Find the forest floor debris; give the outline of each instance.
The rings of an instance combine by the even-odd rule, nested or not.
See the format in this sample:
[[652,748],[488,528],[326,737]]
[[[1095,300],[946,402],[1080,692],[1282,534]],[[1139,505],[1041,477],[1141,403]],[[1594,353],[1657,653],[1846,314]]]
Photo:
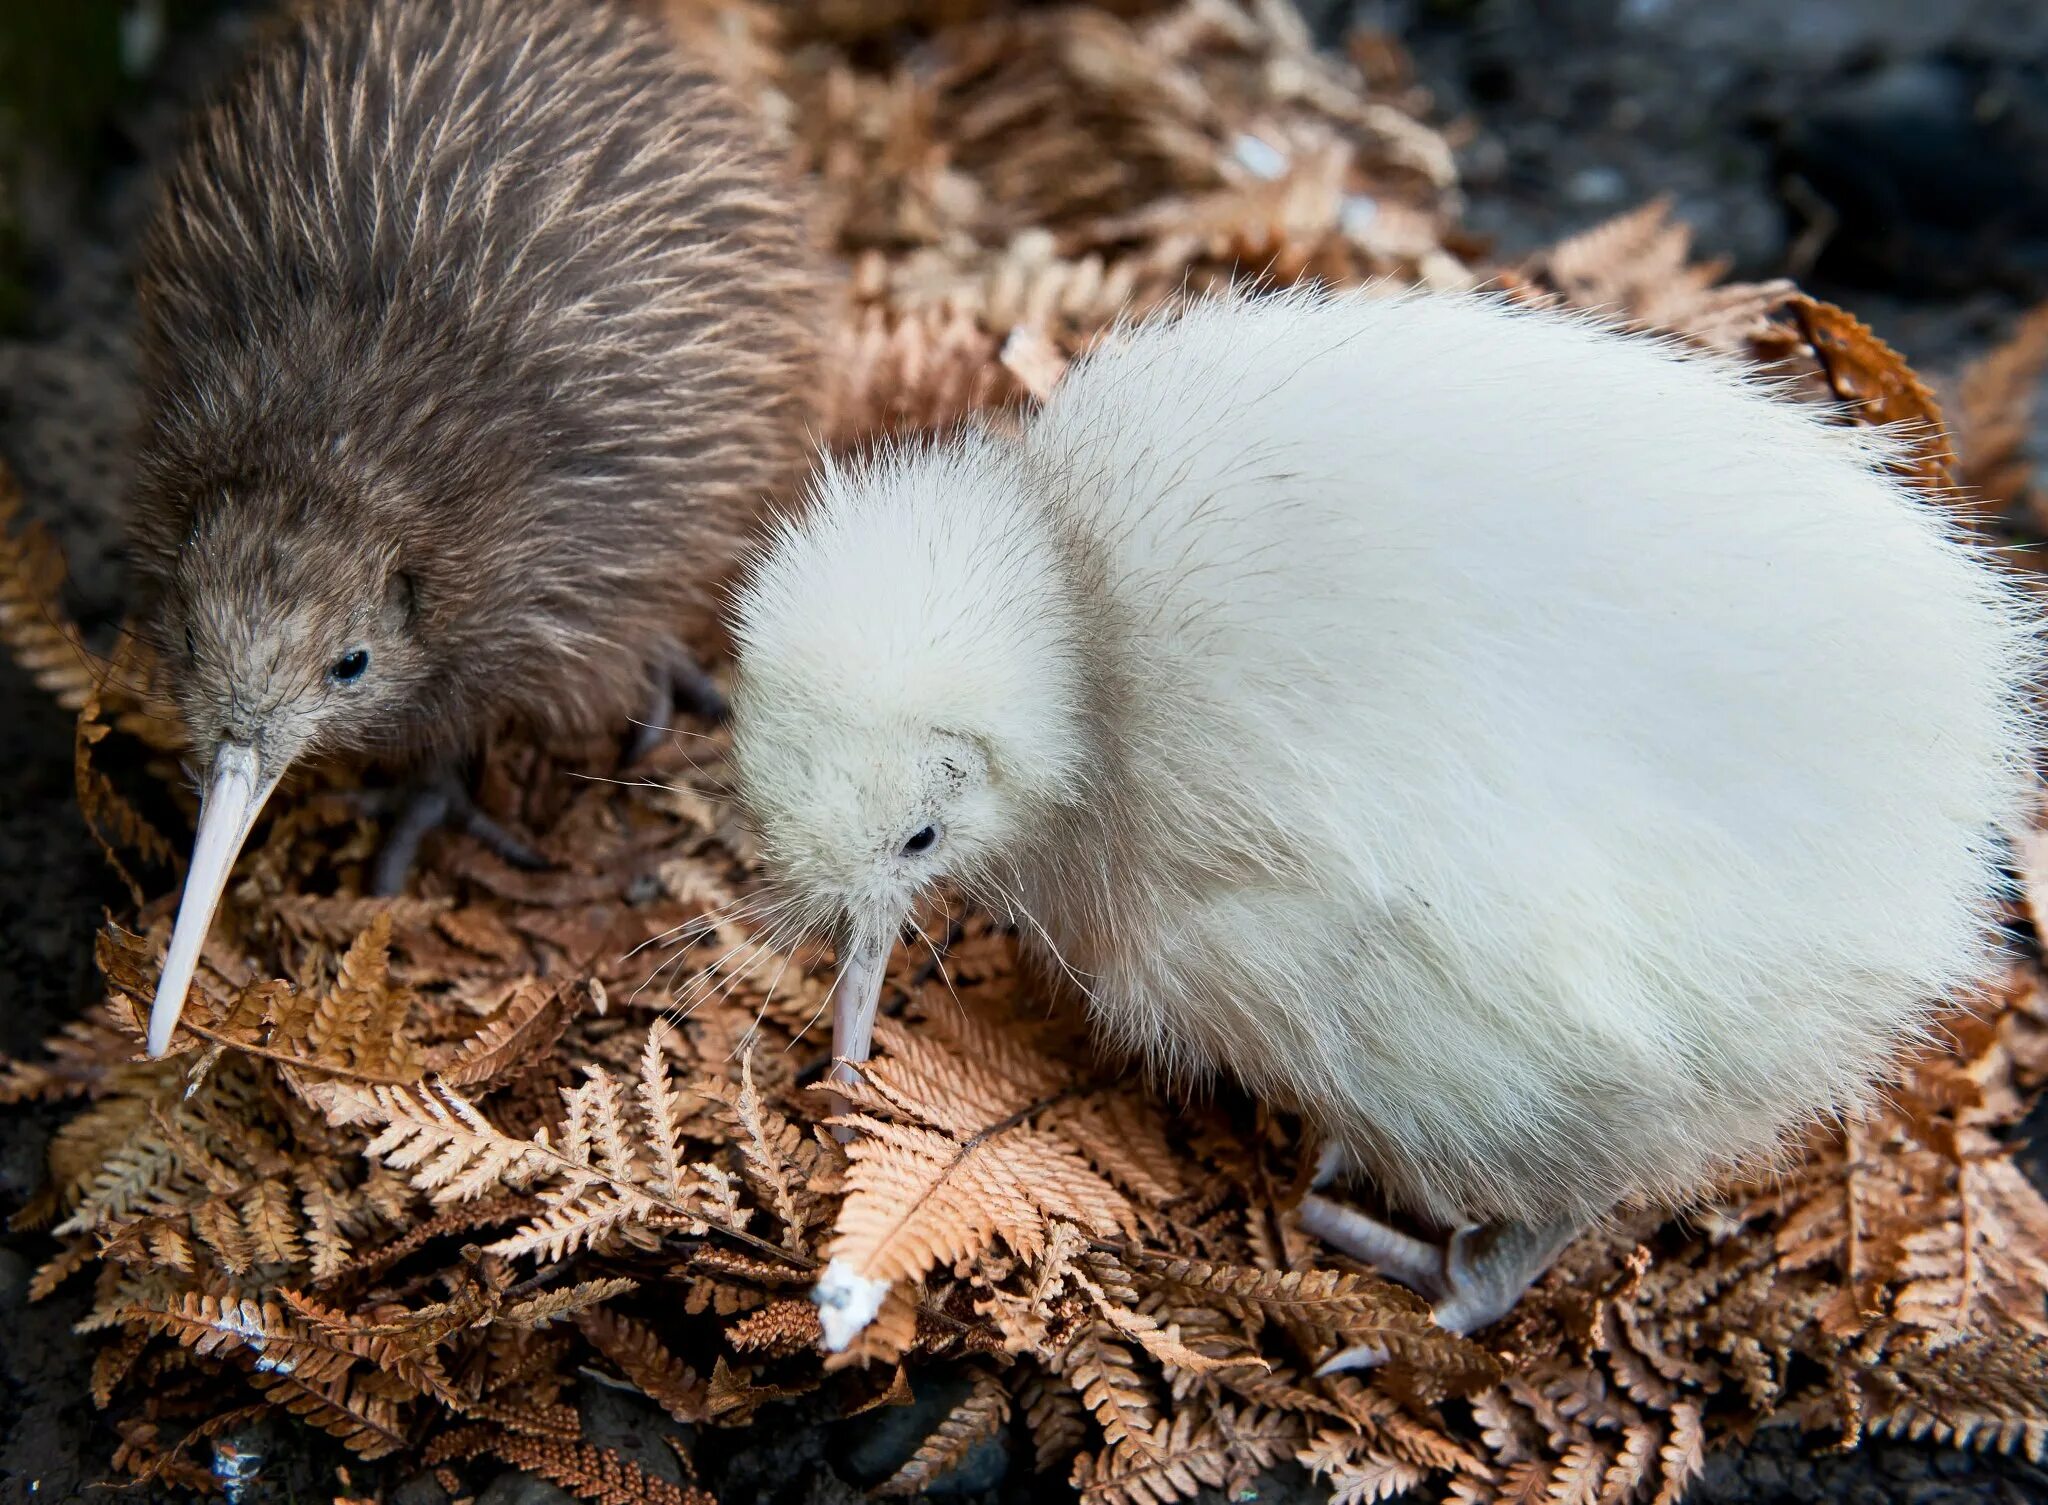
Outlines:
[[[362,1458],[436,1469],[459,1495],[477,1458],[501,1459],[594,1501],[704,1501],[693,1475],[586,1437],[571,1387],[597,1375],[703,1433],[814,1392],[843,1415],[901,1403],[943,1366],[959,1398],[876,1493],[908,1496],[1020,1424],[1036,1467],[1095,1501],[1167,1502],[1299,1461],[1340,1500],[1678,1500],[1712,1445],[1778,1419],[1849,1442],[1868,1430],[2048,1456],[2048,1207],[2013,1164],[2008,1135],[2048,1076],[2048,1017],[2030,902],[2015,917],[2027,954],[1908,1069],[1882,1113],[1814,1140],[1780,1176],[1726,1186],[1690,1221],[1624,1220],[1579,1242],[1518,1312],[1474,1342],[1442,1333],[1415,1297],[1314,1246],[1291,1223],[1303,1170],[1292,1125],[1230,1094],[1179,1109],[1104,1059],[1019,968],[1014,942],[982,915],[932,912],[923,948],[900,948],[853,1144],[822,1133],[824,955],[764,945],[746,839],[719,802],[720,743],[680,742],[650,784],[613,783],[611,748],[493,747],[480,799],[558,863],[535,875],[451,837],[405,900],[360,897],[373,835],[334,773],[297,785],[255,837],[208,951],[177,1056],[138,1060],[138,1031],[176,896],[177,740],[131,647],[97,660],[57,605],[62,562],[12,515],[0,561],[0,635],[77,723],[79,802],[133,900],[98,939],[105,1002],[0,1079],[0,1095],[77,1103],[49,1147],[49,1188],[25,1215],[62,1241],[31,1292],[91,1281],[95,1400],[120,1418],[120,1466],[140,1479],[219,1491],[239,1466],[223,1441],[268,1412],[300,1417]],[[1962,389],[1959,461],[1928,389],[1856,321],[1781,284],[1724,284],[1657,205],[1504,270],[1461,239],[1453,158],[1392,51],[1363,49],[1354,69],[1317,54],[1285,6],[1204,0],[1129,16],[1094,10],[953,15],[862,1],[776,11],[671,4],[677,23],[713,50],[820,189],[822,232],[851,269],[826,406],[836,444],[1036,398],[1114,317],[1242,273],[1464,288],[1497,277],[1513,296],[1593,306],[1755,363],[1862,421],[1918,424],[1911,469],[1932,488],[1956,479],[1982,525],[2004,540],[2043,533],[2013,414],[2042,344],[2038,321]],[[885,1290],[879,1315],[847,1354],[823,1358],[810,1286],[833,1261]],[[1371,1377],[1314,1375],[1323,1356],[1366,1340],[1391,1354]],[[2048,834],[2026,852],[2030,895],[2048,896]]]

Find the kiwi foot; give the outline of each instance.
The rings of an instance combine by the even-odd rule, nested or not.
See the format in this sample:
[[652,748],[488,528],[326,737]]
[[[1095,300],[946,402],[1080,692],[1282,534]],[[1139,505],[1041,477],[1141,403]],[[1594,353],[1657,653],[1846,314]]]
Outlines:
[[531,844],[504,828],[478,808],[461,779],[446,771],[369,798],[372,813],[389,815],[390,824],[368,871],[368,892],[381,898],[402,894],[425,835],[444,828],[462,831],[511,864],[527,869],[544,869],[551,864]]
[[688,649],[678,646],[655,668],[653,688],[647,710],[628,735],[621,750],[621,767],[632,767],[650,755],[674,731],[673,722],[679,713],[708,724],[721,724],[729,713],[729,706],[716,682]]
[[[1532,1226],[1505,1222],[1462,1227],[1441,1245],[1414,1237],[1361,1211],[1316,1193],[1305,1197],[1298,1212],[1303,1229],[1430,1299],[1434,1321],[1449,1331],[1463,1335],[1485,1327],[1505,1316],[1581,1230],[1575,1221]],[[1375,1366],[1388,1360],[1388,1350],[1378,1345],[1366,1344],[1343,1350],[1320,1367],[1322,1373]]]

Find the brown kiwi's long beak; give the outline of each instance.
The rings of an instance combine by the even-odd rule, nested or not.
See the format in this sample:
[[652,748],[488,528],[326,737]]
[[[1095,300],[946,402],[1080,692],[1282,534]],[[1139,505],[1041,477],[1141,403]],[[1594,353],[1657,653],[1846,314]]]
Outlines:
[[[827,1080],[839,1084],[859,1081],[858,1066],[869,1058],[875,1021],[894,934],[893,928],[878,932],[878,939],[847,942],[831,994],[834,1062]],[[848,1105],[835,1095],[835,1104],[841,1112]],[[845,1131],[839,1131],[842,1140],[851,1136]]]
[[151,1011],[147,1039],[148,1054],[154,1058],[165,1054],[177,1024],[216,908],[234,863],[256,818],[284,770],[267,768],[255,747],[226,741],[215,750],[178,914]]

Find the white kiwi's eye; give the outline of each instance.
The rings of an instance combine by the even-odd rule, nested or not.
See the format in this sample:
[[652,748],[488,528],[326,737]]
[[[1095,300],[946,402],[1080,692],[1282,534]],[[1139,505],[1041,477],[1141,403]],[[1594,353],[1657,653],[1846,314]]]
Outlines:
[[329,676],[334,683],[345,685],[357,681],[368,669],[370,658],[367,649],[357,648],[344,655],[330,667]]
[[902,852],[904,856],[916,856],[929,850],[938,842],[939,834],[937,827],[933,825],[928,825],[912,835],[903,845]]

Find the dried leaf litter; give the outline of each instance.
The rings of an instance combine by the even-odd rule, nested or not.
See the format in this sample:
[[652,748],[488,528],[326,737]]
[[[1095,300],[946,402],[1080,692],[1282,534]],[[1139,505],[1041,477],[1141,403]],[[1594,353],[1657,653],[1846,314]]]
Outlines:
[[[1509,1320],[1470,1342],[1434,1328],[1421,1301],[1304,1239],[1289,1215],[1304,1175],[1293,1125],[1230,1094],[1177,1108],[1102,1057],[986,917],[936,906],[891,965],[890,1010],[845,1150],[822,1127],[824,955],[773,945],[746,846],[721,802],[719,739],[678,738],[650,783],[615,783],[611,748],[496,744],[484,764],[483,805],[536,838],[558,867],[520,873],[459,837],[442,841],[407,899],[360,897],[375,832],[338,774],[315,774],[281,796],[249,850],[207,953],[177,1056],[141,1061],[139,1030],[176,897],[177,731],[132,645],[98,660],[56,606],[62,561],[5,497],[0,633],[43,688],[77,714],[80,806],[134,898],[98,938],[106,998],[31,1061],[6,1063],[0,1095],[76,1104],[50,1146],[48,1191],[20,1217],[57,1237],[34,1290],[91,1282],[95,1401],[119,1418],[121,1468],[137,1478],[209,1490],[208,1441],[266,1411],[290,1413],[362,1455],[451,1470],[487,1454],[596,1502],[708,1501],[583,1438],[568,1389],[580,1370],[635,1388],[680,1422],[730,1428],[810,1391],[841,1414],[905,1401],[941,1365],[965,1378],[965,1394],[877,1494],[912,1496],[1002,1429],[1018,1429],[1031,1465],[1097,1502],[1169,1502],[1298,1460],[1340,1500],[1676,1501],[1715,1443],[1776,1419],[1849,1443],[1874,1431],[2048,1457],[2048,1211],[2006,1142],[2048,1074],[2048,1003],[2034,946],[1906,1070],[1882,1112],[1815,1138],[1771,1177],[1725,1185],[1687,1222],[1628,1217],[1582,1240]],[[1390,45],[1361,45],[1354,65],[1319,57],[1284,4],[1199,0],[1172,8],[997,11],[969,0],[815,0],[771,10],[676,1],[671,18],[742,87],[817,193],[821,235],[847,267],[824,408],[835,445],[1043,398],[1073,355],[1117,316],[1240,276],[1462,287],[1494,278],[1515,297],[1592,307],[1757,364],[1805,398],[1912,435],[1900,463],[1933,491],[1951,487],[2001,539],[2034,537],[2041,508],[2019,446],[2025,384],[2048,348],[2038,317],[1963,385],[1959,463],[1928,389],[1859,323],[1783,284],[1725,284],[1656,204],[1511,268],[1488,267],[1461,234],[1453,157]],[[851,1352],[823,1359],[807,1288],[833,1258],[890,1287],[880,1313]],[[1315,1377],[1319,1359],[1368,1341],[1389,1357],[1371,1376]],[[2048,892],[2048,831],[2025,850],[2024,935]]]

